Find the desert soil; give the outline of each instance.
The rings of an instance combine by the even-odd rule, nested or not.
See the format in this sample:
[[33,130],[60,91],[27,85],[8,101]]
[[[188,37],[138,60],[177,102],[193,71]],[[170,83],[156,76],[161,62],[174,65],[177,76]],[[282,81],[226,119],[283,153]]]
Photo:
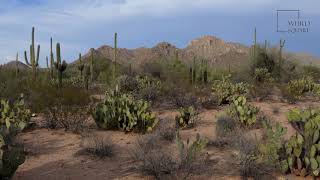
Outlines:
[[[120,179],[153,179],[152,177],[141,174],[135,169],[136,163],[132,159],[130,155],[130,151],[133,147],[135,142],[141,135],[132,133],[126,133],[115,131],[105,131],[93,130],[93,133],[110,138],[116,144],[114,157],[101,159],[88,155],[81,154],[81,135],[71,133],[60,130],[34,129],[23,133],[19,136],[19,140],[24,144],[28,153],[25,163],[20,166],[13,177],[14,180],[97,180]],[[209,157],[208,168],[204,174],[194,176],[190,179],[240,179],[238,165],[235,160],[234,153],[229,149],[209,145],[205,150]],[[320,103],[312,102],[302,102],[293,105],[284,103],[266,102],[254,102],[253,104],[259,107],[263,113],[275,121],[279,122],[289,129],[285,138],[288,138],[294,131],[287,121],[286,114],[288,110],[297,107],[306,107],[319,105]],[[189,138],[195,138],[197,133],[211,140],[215,140],[215,130],[216,116],[223,111],[223,108],[216,110],[203,110],[200,114],[200,119],[195,128],[180,131],[181,137],[185,140]],[[154,111],[160,119],[166,123],[174,125],[174,118],[178,110],[163,109]],[[175,143],[168,143],[163,146],[174,147]],[[289,176],[285,179],[297,179],[297,177]],[[274,113],[274,109],[278,109],[278,112]]]

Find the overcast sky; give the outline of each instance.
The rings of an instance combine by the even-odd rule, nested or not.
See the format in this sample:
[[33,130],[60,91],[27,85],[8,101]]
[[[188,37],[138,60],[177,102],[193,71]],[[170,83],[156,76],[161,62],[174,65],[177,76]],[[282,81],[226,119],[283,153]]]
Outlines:
[[[277,44],[280,38],[286,39],[286,47],[287,51],[307,52],[320,57],[320,0],[216,0],[0,0],[0,63],[3,63],[15,57],[17,51],[23,61],[23,51],[28,48],[31,42],[31,27],[36,26],[36,43],[41,45],[41,65],[45,64],[45,58],[49,53],[50,37],[61,44],[63,58],[70,62],[76,58],[78,53],[85,53],[91,47],[97,48],[104,44],[113,44],[113,32],[118,32],[119,47],[132,48],[143,47],[151,47],[163,40],[174,44],[179,47],[185,47],[190,40],[205,35],[212,35],[228,41],[238,42],[247,45],[252,44],[252,34],[254,27],[257,27],[258,35],[258,41],[262,42],[266,39],[273,44]],[[276,32],[276,9],[299,9],[303,18],[311,21],[310,32],[295,34]]]

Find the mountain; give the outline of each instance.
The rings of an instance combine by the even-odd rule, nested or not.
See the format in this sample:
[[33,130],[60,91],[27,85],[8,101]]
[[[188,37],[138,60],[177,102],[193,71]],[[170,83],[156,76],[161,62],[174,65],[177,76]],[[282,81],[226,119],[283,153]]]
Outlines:
[[[11,61],[3,65],[1,65],[1,68],[10,69],[15,69],[16,67],[16,61]],[[19,61],[18,62],[18,69],[21,70],[26,70],[30,68],[25,64]]]
[[[118,48],[118,63],[125,65],[129,63],[134,65],[138,65],[142,64],[156,60],[169,60],[175,58],[175,52],[178,52],[179,59],[188,63],[191,63],[193,59],[199,60],[203,59],[208,60],[209,65],[216,67],[226,67],[230,65],[232,67],[237,67],[241,65],[246,65],[249,61],[250,47],[237,43],[230,42],[226,42],[216,37],[212,36],[203,36],[188,43],[186,47],[180,49],[173,45],[167,42],[162,42],[151,48],[140,48],[134,49]],[[95,59],[104,59],[104,61],[109,63],[112,62],[114,55],[113,47],[105,45],[94,50]],[[285,53],[284,57],[290,60],[294,60],[299,61],[305,64],[313,63],[317,64],[320,62],[319,59],[314,57],[310,55],[299,53],[300,54],[290,53]],[[90,51],[82,58],[86,61],[90,55]]]

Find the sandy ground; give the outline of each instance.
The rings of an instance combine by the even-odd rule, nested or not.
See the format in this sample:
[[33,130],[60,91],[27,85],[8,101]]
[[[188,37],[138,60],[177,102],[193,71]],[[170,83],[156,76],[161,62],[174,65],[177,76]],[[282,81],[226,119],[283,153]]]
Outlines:
[[[81,147],[81,136],[76,134],[69,133],[62,130],[58,130],[37,129],[31,131],[22,133],[19,138],[25,146],[28,153],[25,163],[18,168],[13,179],[16,180],[94,180],[117,179],[154,179],[138,172],[135,168],[136,163],[132,159],[130,155],[130,151],[133,147],[135,142],[140,135],[138,134],[113,131],[102,131],[94,130],[94,133],[110,138],[116,144],[115,149],[115,157],[109,158],[101,159],[86,155],[80,155]],[[205,150],[209,157],[208,171],[200,176],[193,177],[190,179],[240,179],[238,168],[231,150],[213,146],[208,146]],[[287,121],[286,114],[288,110],[297,107],[306,107],[319,105],[319,103],[309,102],[303,102],[292,105],[284,103],[262,102],[252,103],[259,107],[263,113],[275,121],[279,122],[284,126],[288,128],[287,139],[294,131]],[[182,139],[195,138],[197,133],[211,140],[215,140],[215,129],[216,117],[223,109],[219,110],[203,110],[200,114],[200,119],[195,128],[180,131]],[[165,123],[174,125],[174,118],[177,113],[176,110],[165,109],[155,111],[158,117]],[[288,176],[287,179],[297,179],[296,177]],[[175,147],[174,143],[164,145]],[[279,113],[273,113],[276,108]]]

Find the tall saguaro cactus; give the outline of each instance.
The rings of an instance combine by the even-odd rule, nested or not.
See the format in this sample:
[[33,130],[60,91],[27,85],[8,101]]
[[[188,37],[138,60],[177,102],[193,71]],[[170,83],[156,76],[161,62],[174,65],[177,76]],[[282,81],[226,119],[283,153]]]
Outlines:
[[208,61],[206,60],[205,59],[204,64],[203,79],[205,84],[209,83],[208,82]]
[[16,57],[16,62],[15,67],[16,65],[15,69],[15,73],[17,78],[18,78],[19,70],[18,63],[19,59],[17,58],[19,58],[19,54],[17,52]]
[[115,80],[116,76],[116,71],[117,57],[117,52],[118,54],[117,49],[117,33],[115,33],[114,36],[114,53],[113,68],[113,80]]
[[78,69],[80,72],[80,78],[83,79],[83,75],[84,65],[82,61],[82,57],[80,52],[79,55],[79,62]]
[[37,71],[38,65],[39,67],[38,61],[39,63],[40,46],[39,44],[37,48],[37,53],[35,50],[35,40],[34,35],[35,29],[36,28],[32,27],[32,44],[30,46],[30,62],[28,59],[27,55],[27,51],[24,52],[25,57],[25,61],[28,66],[32,68],[33,73],[33,77],[34,81],[36,79]]
[[285,44],[285,40],[280,39],[280,43],[279,56],[279,75],[280,75],[283,62],[282,58],[282,54],[283,48]]
[[65,61],[61,62],[61,58],[60,43],[57,43],[56,47],[56,51],[57,55],[56,54],[57,61],[55,63],[55,68],[57,69],[58,73],[59,84],[59,88],[63,87],[62,86],[62,79],[63,73],[66,69],[67,67],[67,63]]
[[94,78],[94,50],[95,49],[91,48],[91,54],[90,69],[90,76],[91,84],[93,82]]
[[54,79],[54,60],[53,47],[52,42],[53,44],[52,39],[51,37],[50,42],[50,75],[51,79]]
[[196,67],[196,58],[194,55],[193,62],[193,66],[192,79],[192,84],[195,84],[196,82],[196,70],[197,72]]

